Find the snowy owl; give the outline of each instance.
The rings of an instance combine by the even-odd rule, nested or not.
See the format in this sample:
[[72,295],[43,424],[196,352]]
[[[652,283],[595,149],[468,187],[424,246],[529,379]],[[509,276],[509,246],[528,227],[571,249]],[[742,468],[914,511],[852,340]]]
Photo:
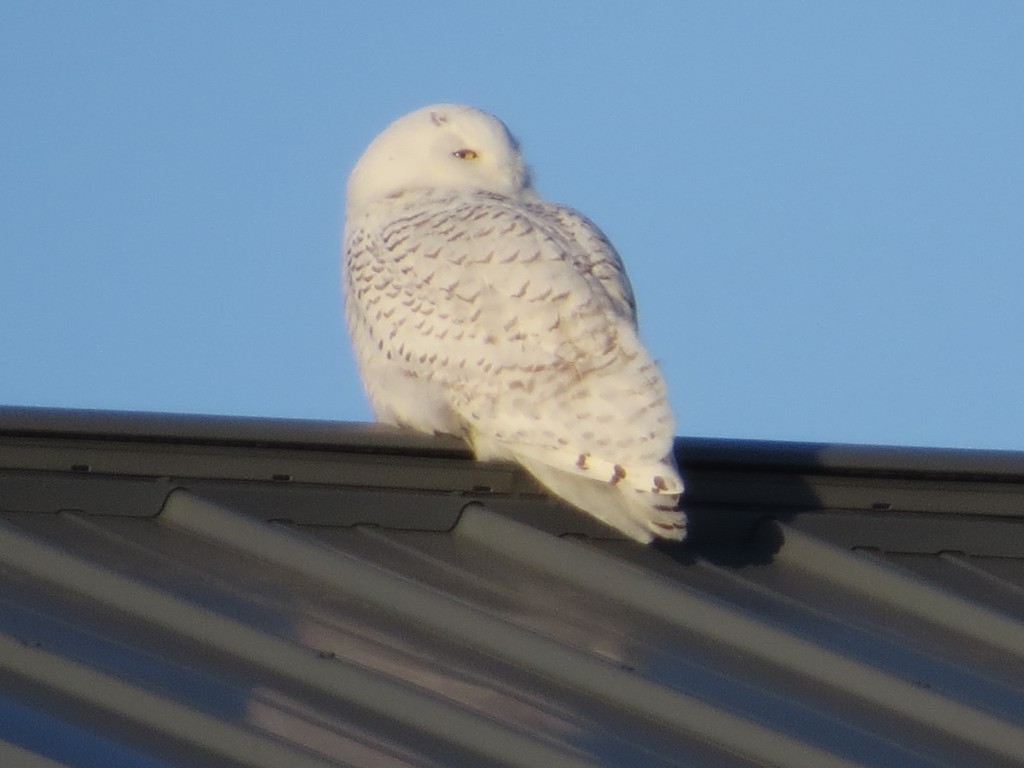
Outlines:
[[429,433],[450,433],[467,439],[478,459],[517,462],[553,494],[643,543],[658,537],[680,540],[685,536],[685,517],[678,507],[682,484],[672,453],[674,423],[662,375],[639,339],[633,293],[618,253],[596,225],[573,209],[543,200],[535,191],[517,142],[498,118],[469,106],[442,104],[422,108],[397,120],[376,137],[355,165],[347,187],[343,282],[347,321],[359,369],[374,412],[380,421]]

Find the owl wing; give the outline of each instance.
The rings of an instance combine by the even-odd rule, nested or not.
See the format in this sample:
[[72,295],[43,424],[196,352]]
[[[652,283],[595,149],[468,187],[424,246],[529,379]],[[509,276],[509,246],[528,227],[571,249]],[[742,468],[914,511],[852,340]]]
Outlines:
[[589,218],[569,207],[555,204],[542,204],[541,209],[542,215],[553,219],[557,224],[574,242],[578,269],[586,270],[600,281],[618,313],[637,326],[637,309],[633,291],[620,256],[608,238]]
[[551,374],[577,377],[612,362],[619,350],[615,347],[622,331],[627,337],[633,322],[632,293],[617,254],[583,247],[557,217],[545,217],[543,206],[525,208],[493,194],[465,199],[424,201],[401,209],[384,225],[356,224],[346,235],[346,305],[376,342],[377,352],[418,377],[443,379],[454,384],[462,378],[479,379],[481,375]]

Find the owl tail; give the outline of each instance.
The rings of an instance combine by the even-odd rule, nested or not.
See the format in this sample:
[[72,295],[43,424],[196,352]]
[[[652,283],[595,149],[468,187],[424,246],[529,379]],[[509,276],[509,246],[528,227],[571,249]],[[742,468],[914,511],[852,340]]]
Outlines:
[[545,459],[513,449],[516,460],[553,494],[641,543],[648,543],[655,537],[682,541],[686,534],[686,516],[678,507],[682,484],[670,458],[656,466],[630,467],[611,464],[602,472],[604,462],[580,455],[568,471],[553,464],[550,456]]

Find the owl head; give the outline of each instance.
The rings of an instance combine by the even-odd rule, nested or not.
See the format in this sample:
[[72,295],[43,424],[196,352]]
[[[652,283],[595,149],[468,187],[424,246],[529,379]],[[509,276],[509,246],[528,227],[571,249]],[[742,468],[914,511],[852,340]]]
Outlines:
[[454,191],[484,191],[516,198],[531,189],[530,174],[522,158],[518,143],[499,119],[473,107],[454,104],[438,104],[423,108],[399,118],[374,139],[357,162],[348,182],[347,203],[350,211],[373,202],[417,190]]

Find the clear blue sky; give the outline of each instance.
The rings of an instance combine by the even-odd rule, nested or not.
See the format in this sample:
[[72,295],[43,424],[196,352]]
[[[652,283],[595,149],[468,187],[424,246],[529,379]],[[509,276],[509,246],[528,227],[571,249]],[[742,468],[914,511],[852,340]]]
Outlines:
[[990,448],[1024,448],[1024,2],[705,2],[699,3],[183,2],[3,0],[0,11],[0,404],[369,420],[344,330],[338,282],[345,177],[366,144],[393,118],[437,100],[467,102],[499,114],[520,138],[542,193],[588,213],[622,252],[639,298],[642,334],[663,365],[683,435]]

